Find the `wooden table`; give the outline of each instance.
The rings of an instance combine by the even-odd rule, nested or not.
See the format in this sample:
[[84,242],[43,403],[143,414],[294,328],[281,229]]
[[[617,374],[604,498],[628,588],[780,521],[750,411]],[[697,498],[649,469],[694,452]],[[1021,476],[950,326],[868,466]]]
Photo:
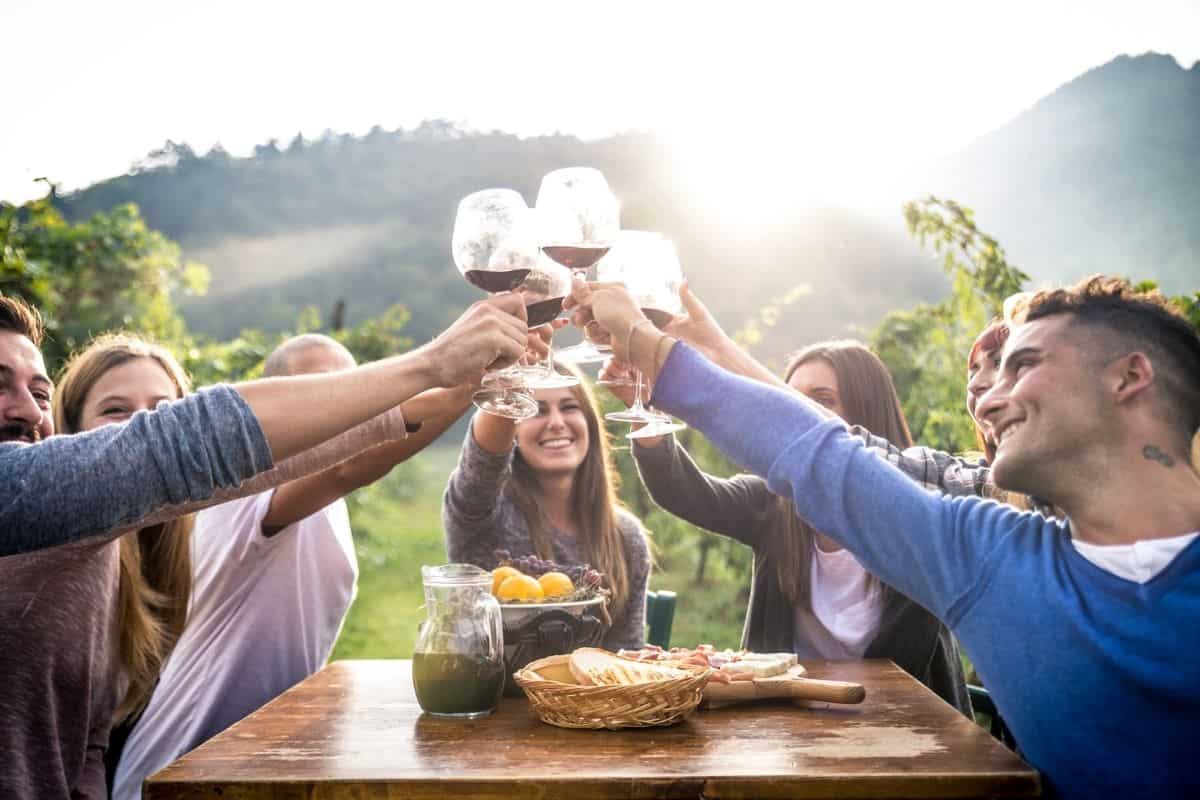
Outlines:
[[414,698],[409,661],[340,661],[332,664],[152,777],[146,786],[146,798],[313,800],[427,798],[862,798],[1027,797],[1040,794],[1039,777],[1035,771],[889,661],[806,662],[811,676],[860,682],[867,687],[867,700],[858,706],[759,704],[697,712],[674,727],[616,731],[581,731],[556,728],[539,722],[524,699],[504,699],[495,715],[471,722],[423,716]]

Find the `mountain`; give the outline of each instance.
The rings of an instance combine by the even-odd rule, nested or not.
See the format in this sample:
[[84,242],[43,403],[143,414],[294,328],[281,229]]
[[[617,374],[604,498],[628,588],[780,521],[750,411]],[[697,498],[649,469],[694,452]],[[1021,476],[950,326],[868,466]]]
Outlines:
[[1061,282],[1094,272],[1156,278],[1172,294],[1200,289],[1200,62],[1185,70],[1171,56],[1149,53],[1137,57],[1121,56],[1068,82],[1002,127],[978,139],[954,155],[909,173],[899,194],[948,196],[976,210],[979,226],[996,237],[1007,250],[1011,260],[1041,281]]
[[[859,213],[835,209],[784,209],[738,221],[723,215],[711,197],[696,198],[690,173],[676,165],[669,147],[653,134],[631,133],[588,143],[567,135],[522,139],[502,133],[468,133],[442,122],[427,122],[414,131],[375,129],[363,137],[328,134],[317,140],[260,145],[252,157],[234,159],[219,149],[202,156],[171,142],[129,173],[59,199],[60,206],[74,219],[123,202],[137,202],[148,223],[180,242],[187,256],[210,266],[213,277],[209,295],[180,304],[191,328],[227,338],[244,328],[286,329],[307,304],[327,313],[337,299],[345,299],[350,325],[400,302],[413,311],[409,331],[417,342],[431,336],[481,294],[462,279],[449,259],[449,240],[457,203],[466,193],[491,186],[510,186],[532,201],[542,174],[559,167],[585,163],[601,168],[621,200],[623,227],[664,231],[675,240],[691,284],[728,328],[735,330],[802,284],[812,292],[780,310],[776,326],[766,328],[761,354],[772,359],[821,337],[843,336],[874,324],[887,309],[940,295],[946,284],[936,264],[913,248],[903,233]],[[746,147],[753,147],[753,130],[748,127]]]
[[[736,330],[802,285],[812,290],[793,303],[776,308],[757,352],[770,360],[816,339],[851,334],[874,325],[885,311],[940,297],[948,286],[939,266],[910,240],[900,226],[900,202],[933,193],[974,207],[979,225],[1006,248],[1012,261],[1041,281],[1070,281],[1094,271],[1157,279],[1172,294],[1200,289],[1200,63],[1186,71],[1169,56],[1120,57],[1064,85],[1007,124],[948,157],[912,170],[895,189],[888,217],[841,208],[753,208],[754,193],[735,194],[705,183],[704,164],[680,165],[670,144],[650,133],[630,133],[592,142],[561,135],[522,139],[502,132],[469,132],[437,119],[412,130],[374,128],[362,137],[329,132],[317,139],[259,145],[252,156],[236,159],[218,147],[203,156],[170,141],[128,173],[57,199],[66,214],[76,219],[125,201],[137,203],[149,224],[181,242],[186,255],[209,265],[214,279],[208,296],[184,300],[181,307],[191,328],[226,338],[246,327],[285,330],[305,306],[316,305],[326,316],[338,299],[346,301],[348,323],[354,324],[400,301],[412,311],[409,333],[418,343],[433,335],[480,294],[460,277],[449,260],[449,238],[458,199],[475,189],[509,185],[533,201],[540,176],[557,167],[588,163],[602,169],[621,200],[623,227],[664,231],[676,241],[688,279],[727,329]],[[756,147],[755,120],[745,120],[741,148]],[[792,180],[783,164],[776,183]]]

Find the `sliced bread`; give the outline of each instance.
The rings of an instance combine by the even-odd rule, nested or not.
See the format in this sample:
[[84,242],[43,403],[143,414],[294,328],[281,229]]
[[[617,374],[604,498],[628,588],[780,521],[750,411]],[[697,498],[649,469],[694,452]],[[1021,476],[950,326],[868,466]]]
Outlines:
[[687,673],[677,668],[642,662],[637,662],[621,658],[606,650],[595,648],[579,648],[571,654],[569,662],[570,672],[581,685],[631,685],[672,679],[685,676]]

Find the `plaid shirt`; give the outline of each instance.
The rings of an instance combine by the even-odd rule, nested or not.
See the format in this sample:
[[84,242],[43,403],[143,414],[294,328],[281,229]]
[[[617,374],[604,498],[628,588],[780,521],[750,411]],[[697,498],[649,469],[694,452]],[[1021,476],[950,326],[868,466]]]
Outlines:
[[1035,497],[1007,492],[997,487],[991,480],[990,469],[982,459],[975,461],[919,446],[901,449],[886,439],[875,435],[860,426],[851,426],[848,433],[861,439],[866,446],[928,490],[941,492],[953,496],[977,496],[1020,505],[1054,517],[1055,511],[1052,505]]

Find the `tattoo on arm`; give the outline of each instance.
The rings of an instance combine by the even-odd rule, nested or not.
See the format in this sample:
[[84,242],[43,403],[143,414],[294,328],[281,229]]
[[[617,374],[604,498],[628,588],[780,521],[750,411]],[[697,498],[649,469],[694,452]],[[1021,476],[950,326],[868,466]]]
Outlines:
[[1148,460],[1155,461],[1168,468],[1174,466],[1175,460],[1168,454],[1153,445],[1147,445],[1143,447],[1143,456]]

